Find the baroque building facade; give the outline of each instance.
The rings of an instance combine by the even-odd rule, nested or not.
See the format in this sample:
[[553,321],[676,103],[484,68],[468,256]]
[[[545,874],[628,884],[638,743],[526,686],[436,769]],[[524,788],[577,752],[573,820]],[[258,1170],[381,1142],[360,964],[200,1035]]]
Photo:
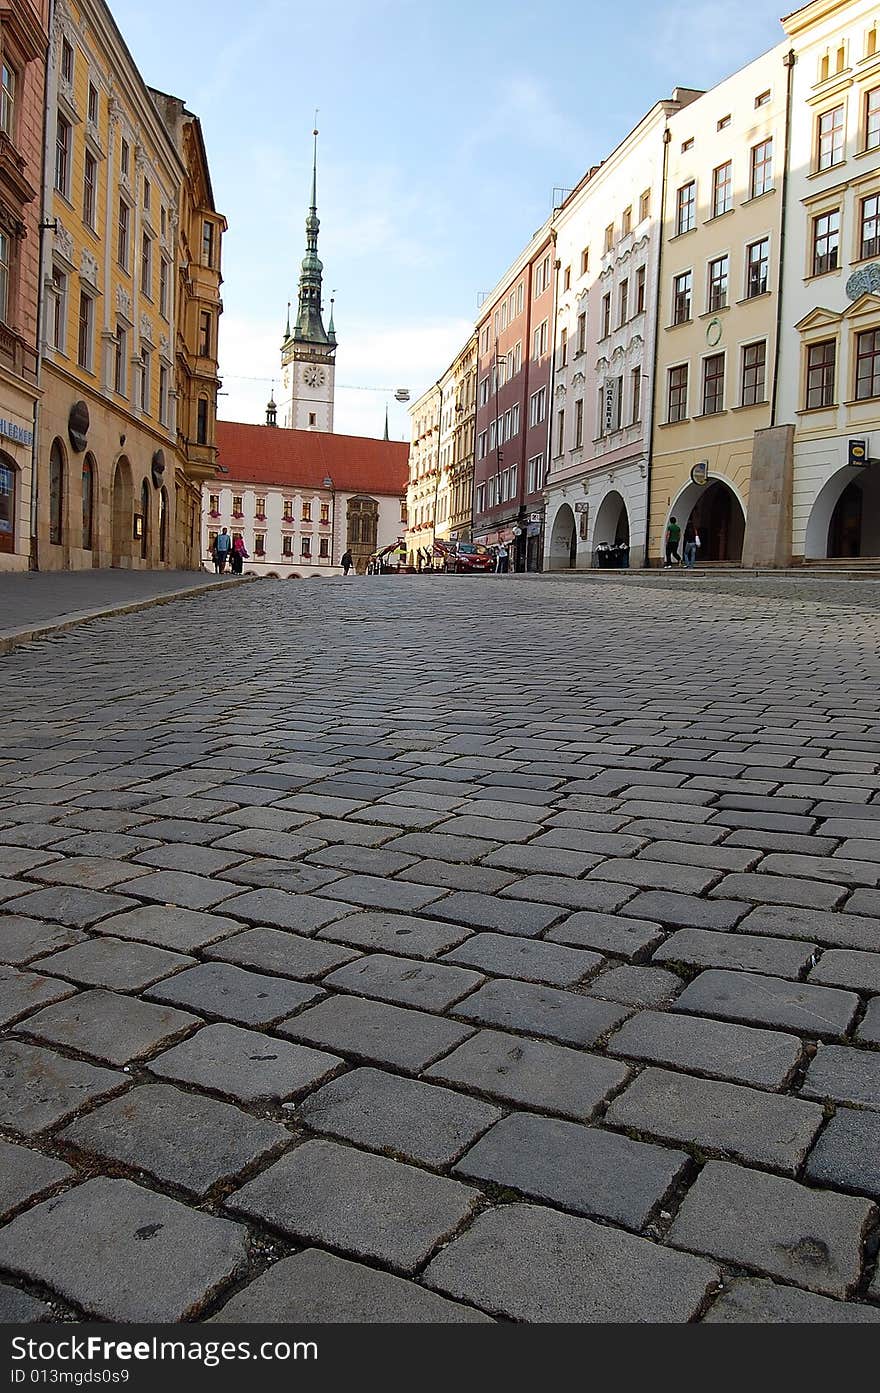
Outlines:
[[432,565],[440,468],[439,464],[442,400],[443,396],[441,382],[437,382],[427,389],[409,408],[411,424],[411,442],[408,454],[408,479],[406,499],[406,531],[405,538],[408,566],[418,569]]

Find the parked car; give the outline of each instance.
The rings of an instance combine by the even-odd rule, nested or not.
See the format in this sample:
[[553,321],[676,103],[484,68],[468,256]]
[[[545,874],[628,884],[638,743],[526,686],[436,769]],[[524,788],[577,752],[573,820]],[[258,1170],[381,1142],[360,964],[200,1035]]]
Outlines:
[[458,542],[446,557],[445,567],[446,573],[470,573],[485,572],[494,570],[495,560],[493,553],[488,547],[476,543]]

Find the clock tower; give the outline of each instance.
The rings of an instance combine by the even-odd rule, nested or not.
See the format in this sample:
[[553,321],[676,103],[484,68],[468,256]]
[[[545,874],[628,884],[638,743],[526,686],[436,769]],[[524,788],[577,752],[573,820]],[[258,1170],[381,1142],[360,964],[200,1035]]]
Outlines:
[[303,260],[299,284],[297,313],[294,326],[291,331],[289,312],[282,349],[281,425],[288,428],[333,433],[336,338],[332,306],[329,325],[325,331],[322,316],[322,265],[317,252],[319,222],[317,211],[316,175],[318,130],[315,130],[311,203],[306,223],[306,254]]

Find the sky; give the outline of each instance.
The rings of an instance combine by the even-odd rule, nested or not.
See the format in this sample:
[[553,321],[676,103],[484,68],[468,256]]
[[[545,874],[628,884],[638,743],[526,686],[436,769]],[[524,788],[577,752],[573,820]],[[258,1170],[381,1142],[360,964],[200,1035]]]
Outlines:
[[318,198],[326,307],[335,292],[337,341],[336,432],[381,436],[388,404],[392,439],[410,439],[407,408],[394,402],[394,389],[407,387],[414,399],[443,373],[472,328],[481,293],[490,291],[552,209],[554,188],[572,188],[587,169],[610,153],[649,108],[676,86],[709,88],[781,40],[780,9],[769,0],[628,0],[625,10],[587,0],[328,0],[216,0],[195,7],[172,0],[110,0],[112,11],[146,82],[184,99],[202,121],[217,208],[229,219],[223,245],[224,305],[220,334],[221,418],[259,422],[280,375],[280,348],[289,299],[296,303],[299,269],[304,250],[315,108],[319,130]]

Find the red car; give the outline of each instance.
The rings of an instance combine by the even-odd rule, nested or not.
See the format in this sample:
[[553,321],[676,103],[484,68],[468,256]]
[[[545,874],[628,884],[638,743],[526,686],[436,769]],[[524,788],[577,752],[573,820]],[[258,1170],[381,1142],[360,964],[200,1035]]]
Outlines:
[[493,571],[495,564],[495,558],[490,549],[479,544],[462,542],[457,544],[450,552],[445,563],[445,569],[447,573],[471,573]]

